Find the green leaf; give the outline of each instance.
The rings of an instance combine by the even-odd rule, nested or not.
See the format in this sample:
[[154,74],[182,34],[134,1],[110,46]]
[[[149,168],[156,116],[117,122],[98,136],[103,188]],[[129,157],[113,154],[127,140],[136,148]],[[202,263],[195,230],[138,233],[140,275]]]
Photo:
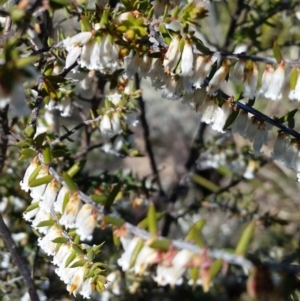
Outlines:
[[203,247],[204,245],[204,243],[200,235],[199,236],[199,232],[195,226],[193,225],[189,231],[185,239],[186,240],[194,242],[194,243],[200,247]]
[[66,266],[67,268],[76,257],[76,253],[77,252],[73,251],[72,252],[67,259],[65,264],[65,268]]
[[36,137],[33,141],[33,143],[36,149],[37,148],[41,148],[43,144],[46,137],[46,132],[44,132],[40,134],[36,136]]
[[80,260],[71,265],[70,268],[80,267],[84,266],[87,262],[87,260],[85,259],[81,259],[83,260]]
[[280,123],[288,122],[291,119],[293,119],[295,115],[298,111],[298,109],[295,109],[291,111],[286,114],[280,118],[278,120],[279,124]]
[[93,29],[90,23],[86,17],[87,16],[81,15],[80,18],[81,18],[81,22],[83,26],[86,31],[91,31]]
[[114,217],[109,215],[105,215],[103,218],[103,220],[104,220],[106,224],[110,224],[114,225],[118,227],[121,227],[124,223],[125,221],[121,218]]
[[132,253],[130,260],[130,265],[129,263],[130,268],[133,267],[134,264],[136,260],[138,255],[142,248],[143,248],[144,244],[143,240],[139,238],[134,250]]
[[90,195],[91,199],[95,202],[99,204],[100,204],[104,205],[106,201],[107,197],[108,196],[102,195],[92,194],[94,195]]
[[53,176],[52,175],[49,175],[39,178],[34,179],[28,182],[29,186],[32,187],[36,187],[41,185],[50,183],[53,178]]
[[77,254],[79,255],[84,254],[84,251],[80,248],[78,244],[73,244],[72,247],[73,249],[76,253]]
[[163,251],[168,251],[170,247],[171,243],[171,241],[167,239],[154,239],[149,243],[148,241],[147,244],[148,246],[154,249],[157,249]]
[[118,184],[114,185],[112,190],[107,198],[104,206],[105,210],[109,211],[115,199],[121,188],[123,184],[121,180]]
[[29,177],[28,182],[29,183],[31,182],[29,181],[35,180],[37,176],[41,170],[42,169],[42,165],[38,165]]
[[245,255],[247,251],[249,245],[254,235],[255,228],[256,224],[255,221],[251,221],[247,226],[245,230],[243,231],[242,236],[241,236],[236,248],[235,253],[239,255]]
[[66,155],[66,151],[63,149],[56,149],[51,151],[51,156],[54,158],[64,157]]
[[213,192],[217,192],[219,190],[219,186],[210,181],[199,175],[195,173],[191,177],[194,182],[195,182],[199,185]]
[[148,225],[148,229],[150,233],[150,234],[155,235],[157,232],[157,228],[156,213],[155,206],[152,201],[148,209],[147,217]]
[[[145,229],[147,229],[148,225],[148,219],[147,217],[141,221],[138,225],[138,227]],[[157,212],[156,211],[155,216],[156,221],[160,220],[163,216],[164,216],[165,212]]]
[[80,162],[76,162],[67,172],[68,175],[72,178],[83,168],[86,162],[86,160],[81,160]]
[[65,237],[58,237],[52,240],[53,243],[66,244],[67,243],[69,239]]
[[278,64],[279,63],[282,61],[282,54],[280,49],[276,41],[275,40],[273,47],[273,54]]
[[77,184],[73,181],[73,179],[69,176],[67,172],[64,172],[62,175],[63,178],[67,185],[70,190],[70,191],[74,192],[78,190]]
[[46,220],[41,222],[36,226],[38,227],[50,227],[54,225],[55,224],[55,220],[51,219],[50,220]]
[[212,280],[218,275],[222,268],[223,263],[222,259],[216,259],[212,264],[209,271],[210,280]]
[[44,145],[43,144],[42,150],[43,160],[44,164],[50,164],[52,160],[51,159],[51,150],[49,145],[48,143]]
[[26,211],[24,212],[29,212],[35,209],[39,208],[39,202],[35,202],[33,203],[27,207]]
[[294,90],[296,86],[297,81],[299,74],[299,73],[296,67],[293,67],[291,71],[290,78],[290,90]]
[[37,153],[35,150],[28,148],[24,148],[26,149],[22,149],[21,152],[22,155],[27,157],[28,158],[34,157],[38,154]]

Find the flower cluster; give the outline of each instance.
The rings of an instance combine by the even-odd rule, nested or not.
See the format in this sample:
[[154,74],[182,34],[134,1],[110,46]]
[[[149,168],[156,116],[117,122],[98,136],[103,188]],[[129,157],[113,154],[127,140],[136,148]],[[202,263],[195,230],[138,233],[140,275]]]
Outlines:
[[[33,199],[31,204],[24,213],[24,220],[31,222],[32,227],[36,229],[42,236],[38,239],[38,243],[42,250],[49,256],[53,256],[53,263],[57,266],[56,273],[67,286],[67,290],[72,294],[76,295],[78,293],[87,299],[96,288],[99,292],[104,289],[105,277],[94,273],[99,270],[99,263],[95,264],[92,260],[94,256],[100,250],[99,247],[93,247],[83,244],[79,245],[73,241],[73,235],[78,240],[91,240],[93,232],[97,224],[98,214],[96,207],[90,204],[83,204],[78,191],[71,191],[57,181],[49,172],[49,166],[41,164],[37,155],[33,160],[27,169],[23,179],[20,183],[21,188],[26,191],[30,191],[30,197]],[[70,233],[67,230],[72,229]]]
[[[150,267],[156,265],[156,273],[152,277],[155,282],[160,286],[170,285],[172,287],[183,284],[185,278],[187,280],[188,284],[193,286],[202,285],[205,291],[209,290],[211,279],[209,272],[213,261],[207,254],[205,250],[200,254],[196,254],[186,249],[178,250],[173,247],[169,247],[168,250],[164,251],[150,247],[151,243],[149,241],[144,242],[141,238],[128,235],[120,237],[124,252],[118,261],[118,263],[124,272],[132,272],[135,274],[140,276],[149,274]],[[115,230],[115,235],[119,235],[121,231]]]

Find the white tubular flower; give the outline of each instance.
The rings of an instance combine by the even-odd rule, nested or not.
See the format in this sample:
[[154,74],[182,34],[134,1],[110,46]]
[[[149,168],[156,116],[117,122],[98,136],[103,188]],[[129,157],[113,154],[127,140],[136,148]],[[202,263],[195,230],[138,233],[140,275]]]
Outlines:
[[299,102],[300,100],[300,69],[298,69],[298,76],[295,88],[293,89],[295,90],[291,90],[289,94],[289,99],[291,100],[295,100]]
[[125,66],[126,74],[129,80],[130,79],[135,75],[135,74],[139,68],[142,62],[142,57],[139,56],[137,52],[134,56],[131,52],[131,54],[125,58]]
[[144,246],[138,255],[134,266],[134,270],[135,274],[139,275],[143,275],[145,272],[148,266],[154,263],[157,257],[157,250],[151,248],[145,245]]
[[240,84],[242,83],[244,79],[244,75],[245,61],[241,59],[237,61],[230,76],[231,81],[236,84]]
[[80,236],[81,240],[89,240],[92,238],[92,234],[97,224],[97,211],[95,207],[90,204],[84,204],[79,211],[77,217],[76,216],[75,226],[77,234]]
[[208,96],[207,97],[203,106],[203,109],[201,121],[206,123],[209,124],[213,122],[214,122],[214,118],[216,114],[215,114],[219,107],[218,107],[217,103]]
[[247,98],[253,99],[256,95],[256,90],[258,79],[258,74],[257,65],[254,61],[252,70],[247,72],[246,74],[246,78],[244,86],[243,95],[243,97],[249,97]]
[[218,107],[215,111],[214,116],[213,115],[214,122],[212,126],[212,129],[222,133],[226,132],[223,129],[227,120],[227,119],[231,113],[232,112],[231,103],[230,101],[226,101],[222,106],[222,108]]
[[69,191],[64,185],[60,190],[58,194],[55,202],[54,203],[54,210],[58,213],[62,214],[63,208],[64,199],[67,193],[69,193]]
[[82,46],[89,42],[92,37],[92,33],[90,32],[81,32],[70,38],[69,37],[64,40],[63,39],[63,44],[66,49],[68,53],[66,60],[66,64],[65,68],[69,68],[72,64],[74,64],[80,55],[82,50]]
[[[36,206],[38,207],[34,209],[29,211],[25,211],[23,214],[23,218],[27,221],[30,221],[35,217],[39,210],[39,206]],[[39,202],[39,200],[32,200],[31,204],[33,204]]]
[[80,59],[80,63],[81,69],[85,67],[90,70],[99,70],[100,68],[100,48],[99,43],[95,40],[91,41],[90,41],[83,46],[82,49]]
[[29,179],[31,175],[39,165],[39,162],[37,157],[35,157],[32,162],[31,162],[24,175],[23,179],[20,183],[20,185],[21,189],[27,192],[28,192],[30,188],[28,182]]
[[172,72],[176,67],[180,58],[181,54],[179,45],[181,38],[179,35],[176,35],[172,40],[166,53],[164,58],[163,65],[164,68],[166,72]]
[[152,65],[153,58],[149,56],[145,55],[144,55],[141,62],[139,69],[139,73],[141,77],[146,77],[150,74],[148,74],[150,69]]
[[44,209],[46,212],[50,213],[51,211],[51,209],[56,199],[57,195],[59,191],[60,185],[54,178],[47,186],[44,193],[42,197],[41,196],[40,208]]
[[115,106],[118,106],[122,98],[122,94],[115,92],[115,93],[107,95],[107,99],[112,102]]
[[159,285],[164,286],[168,284],[173,287],[176,285],[180,285],[184,282],[182,277],[185,271],[186,271],[186,267],[192,258],[193,257],[193,253],[189,251],[185,250],[180,250],[174,257],[172,261],[172,265],[171,267],[167,267],[159,265],[157,267],[157,275],[153,278],[158,284]]
[[286,133],[279,131],[278,134],[277,138],[274,145],[274,149],[272,153],[271,153],[273,160],[277,160],[281,161],[282,159],[282,157],[285,152],[287,148],[290,143],[290,139],[288,135]]
[[210,81],[208,86],[207,88],[207,92],[209,95],[213,95],[219,88],[225,79],[229,71],[229,65],[230,65],[229,61],[227,61],[218,69]]
[[125,272],[129,270],[130,268],[130,264],[133,253],[137,246],[140,240],[140,238],[136,237],[134,237],[129,244],[122,255],[121,258],[118,259],[118,264],[122,269]]
[[298,156],[299,149],[298,151],[298,146],[296,142],[292,142],[287,148],[283,155],[282,156],[282,163],[287,167],[293,169],[295,169],[295,164],[297,154]]
[[51,216],[50,213],[41,208],[40,208],[36,215],[34,220],[32,222],[32,227],[37,230],[41,233],[43,234],[47,234],[49,227],[37,227],[38,224],[43,221],[48,220],[52,217]]
[[111,117],[107,114],[103,115],[103,116],[100,123],[100,130],[103,136],[107,138],[110,138],[122,132],[121,124],[119,116],[117,112],[114,112]]
[[167,77],[165,87],[163,92],[161,96],[164,98],[172,100],[176,100],[180,98],[182,91],[182,78],[179,77],[175,75],[176,76],[169,76]]
[[67,259],[69,255],[73,252],[73,250],[71,246],[67,244],[62,244],[59,248],[59,250],[54,254],[52,262],[54,265],[61,266],[65,258],[66,259]]
[[254,137],[253,144],[253,153],[255,156],[259,156],[263,154],[263,152],[260,152],[261,149],[264,144],[267,144],[268,140],[268,132],[264,123],[260,123],[262,124],[259,124],[256,132]]
[[236,133],[242,136],[244,136],[245,132],[248,122],[248,112],[244,111],[245,110],[240,110],[239,114],[236,118],[231,127],[234,134],[235,133]]
[[262,78],[262,82],[261,87],[259,91],[259,94],[264,95],[268,89],[269,86],[271,82],[274,71],[274,69],[272,65],[267,64],[264,72]]
[[195,61],[194,73],[192,81],[193,81],[195,88],[201,88],[202,85],[204,80],[210,71],[212,65],[212,61],[210,56],[206,57],[199,55]]
[[[60,265],[59,264],[57,269],[55,269],[55,272],[65,284],[69,284],[76,273],[78,269],[78,267],[73,268],[67,267],[66,266],[66,262],[73,250],[71,246],[70,248],[70,253],[66,255],[63,259],[61,264]],[[76,262],[82,259],[82,258],[76,256],[74,260],[68,265],[71,266]]]
[[94,290],[93,287],[92,279],[91,277],[84,280],[84,281],[81,287],[81,291],[80,289],[79,294],[83,296],[83,298],[90,298],[90,297]]
[[52,242],[55,238],[63,236],[62,235],[62,230],[60,229],[55,225],[54,225],[49,229],[48,233],[42,238],[39,238],[38,240],[38,244],[45,253],[49,256],[51,255],[51,256],[55,255],[55,251],[57,244]]
[[248,121],[248,123],[245,131],[243,137],[253,142],[255,136],[258,129],[258,122],[255,118],[254,116],[250,118]]
[[80,197],[78,192],[74,192],[71,196],[61,217],[60,222],[61,225],[65,226],[66,229],[70,228],[74,228],[74,223],[75,221],[82,204],[81,201]]
[[[30,197],[34,199],[41,200],[42,197],[44,193],[47,186],[47,184],[43,184],[35,187],[30,187],[31,190]],[[44,177],[48,175],[49,175],[49,169],[47,166],[43,166],[39,172],[36,178],[37,179]]]
[[194,73],[193,68],[193,64],[194,56],[193,52],[192,45],[189,40],[185,40],[185,44],[182,52],[181,63],[181,71],[180,75],[183,76],[193,76]]
[[265,95],[266,98],[269,98],[274,101],[280,100],[282,97],[282,90],[284,82],[285,76],[285,63],[283,60],[278,66],[272,76],[270,83],[266,92]]
[[79,267],[73,277],[71,281],[67,286],[67,291],[68,289],[69,293],[74,295],[75,296],[80,291],[83,284],[85,269],[86,271],[86,267],[82,266],[84,267]]

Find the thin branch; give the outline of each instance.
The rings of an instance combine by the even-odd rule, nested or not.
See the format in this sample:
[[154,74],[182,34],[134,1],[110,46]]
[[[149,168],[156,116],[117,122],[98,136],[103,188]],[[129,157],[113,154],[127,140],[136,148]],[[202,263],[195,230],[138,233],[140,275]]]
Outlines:
[[[151,166],[153,174],[155,177],[159,188],[160,196],[165,197],[166,195],[163,189],[160,178],[153,151],[152,146],[150,139],[150,133],[148,124],[146,116],[146,112],[145,105],[144,101],[141,95],[138,97],[138,101],[141,112],[140,114],[140,118],[144,133],[144,139],[146,147],[147,152],[149,156]],[[136,72],[135,77],[135,89],[138,90],[140,89],[140,80],[138,75]]]
[[9,135],[9,130],[7,114],[8,114],[9,105],[6,105],[6,107],[0,110],[0,173],[1,173],[5,164],[7,147],[9,139],[8,137]]
[[39,301],[39,298],[35,289],[34,284],[27,266],[24,262],[22,258],[20,256],[18,252],[17,247],[11,236],[10,232],[3,220],[1,213],[0,216],[0,233],[4,242],[10,253],[14,262],[23,278],[26,287],[30,297],[32,301]]

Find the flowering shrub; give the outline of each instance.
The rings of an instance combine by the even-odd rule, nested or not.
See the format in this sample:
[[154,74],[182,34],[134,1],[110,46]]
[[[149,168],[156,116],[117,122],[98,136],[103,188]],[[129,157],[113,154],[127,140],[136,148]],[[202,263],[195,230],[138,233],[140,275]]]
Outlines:
[[[300,39],[293,28],[299,25],[298,2],[263,1],[166,1],[69,1],[63,0],[41,1],[1,1],[0,102],[0,168],[1,216],[0,220],[1,246],[1,297],[5,300],[55,300],[87,298],[94,300],[137,300],[141,299],[176,300],[299,300],[299,244],[297,208],[300,173],[300,135],[297,129],[297,104],[300,100],[300,67],[298,53],[296,58],[288,51]],[[184,165],[181,161],[190,131],[184,139],[177,159],[173,158],[177,179],[157,166],[156,159],[161,157],[159,147],[151,137],[156,127],[166,129],[166,139],[180,143],[183,133],[168,124],[171,107],[177,107],[177,117],[195,129],[199,119],[200,125]],[[171,102],[165,111],[161,99],[155,102],[157,90],[162,99],[178,100],[192,110],[186,119],[179,102]],[[158,106],[162,119],[151,111]],[[125,168],[128,159],[134,160],[130,169]],[[153,116],[147,115],[144,97]],[[135,171],[144,167],[144,177]],[[285,201],[289,210],[275,201]],[[287,27],[294,35],[287,39]],[[149,159],[150,171],[145,167]]]

